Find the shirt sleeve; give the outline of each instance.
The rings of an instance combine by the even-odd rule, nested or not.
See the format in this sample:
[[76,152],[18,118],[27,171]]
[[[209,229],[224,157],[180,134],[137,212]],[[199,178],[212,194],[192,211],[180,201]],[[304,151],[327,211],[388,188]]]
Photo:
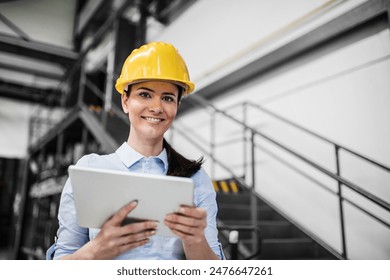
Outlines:
[[[89,241],[89,232],[88,228],[84,228],[79,226],[77,222],[76,213],[74,202],[72,187],[69,178],[68,178],[65,184],[64,188],[62,192],[58,214],[59,228],[57,234],[56,241],[52,249],[54,249],[54,259],[58,259],[66,255],[72,254],[80,248]],[[89,156],[84,156],[78,161],[76,165],[81,166],[88,166]]]
[[221,259],[225,259],[222,247],[220,242],[218,239],[217,218],[218,206],[217,208],[216,194],[211,180],[207,174],[204,169],[200,169],[192,178],[194,180],[195,188],[195,195],[194,199],[196,207],[200,207],[205,209],[207,213],[207,226],[205,230],[205,236],[207,240],[210,247],[217,256]]

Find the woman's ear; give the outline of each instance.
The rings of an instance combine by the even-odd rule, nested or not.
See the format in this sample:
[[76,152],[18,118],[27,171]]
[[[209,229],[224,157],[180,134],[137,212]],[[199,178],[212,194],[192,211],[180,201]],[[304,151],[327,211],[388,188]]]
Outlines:
[[123,93],[121,96],[121,102],[124,113],[127,114],[129,113],[127,103],[128,98],[126,93]]

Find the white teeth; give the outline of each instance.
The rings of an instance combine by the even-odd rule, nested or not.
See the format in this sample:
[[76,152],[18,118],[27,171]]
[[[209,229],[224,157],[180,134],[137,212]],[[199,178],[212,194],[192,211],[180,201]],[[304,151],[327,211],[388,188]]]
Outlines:
[[161,121],[162,120],[158,118],[146,117],[145,118],[146,120],[150,122],[156,122],[156,123]]

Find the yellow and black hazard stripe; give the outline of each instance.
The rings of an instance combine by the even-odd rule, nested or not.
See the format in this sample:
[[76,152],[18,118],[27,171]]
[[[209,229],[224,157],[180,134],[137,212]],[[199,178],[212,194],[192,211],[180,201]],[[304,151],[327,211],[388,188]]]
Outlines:
[[228,180],[217,180],[219,181],[213,180],[213,185],[216,192],[221,193],[237,193],[241,190],[239,186],[235,180],[230,179]]

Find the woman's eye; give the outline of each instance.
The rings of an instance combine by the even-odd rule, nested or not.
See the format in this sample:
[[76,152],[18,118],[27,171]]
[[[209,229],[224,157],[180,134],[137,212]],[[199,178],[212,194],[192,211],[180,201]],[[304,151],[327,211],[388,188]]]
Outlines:
[[169,96],[165,96],[161,99],[164,101],[170,102],[174,102],[175,100],[173,97]]
[[140,92],[138,95],[145,98],[150,98],[150,94],[146,92]]

